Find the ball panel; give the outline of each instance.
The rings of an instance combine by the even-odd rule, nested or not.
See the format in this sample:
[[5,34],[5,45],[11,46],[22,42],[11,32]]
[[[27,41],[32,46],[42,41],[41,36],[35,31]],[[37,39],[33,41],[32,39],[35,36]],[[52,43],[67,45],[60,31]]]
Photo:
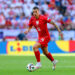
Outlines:
[[30,72],[34,71],[35,68],[33,64],[31,63],[27,65],[27,70]]

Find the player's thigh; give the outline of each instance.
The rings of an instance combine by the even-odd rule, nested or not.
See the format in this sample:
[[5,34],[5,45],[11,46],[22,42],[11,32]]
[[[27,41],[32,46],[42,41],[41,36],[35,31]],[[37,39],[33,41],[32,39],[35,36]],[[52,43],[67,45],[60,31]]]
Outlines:
[[38,41],[33,47],[33,50],[37,49],[41,47],[41,45]]
[[48,47],[41,47],[41,48],[43,52],[44,55],[45,53],[45,55],[49,53],[48,51]]

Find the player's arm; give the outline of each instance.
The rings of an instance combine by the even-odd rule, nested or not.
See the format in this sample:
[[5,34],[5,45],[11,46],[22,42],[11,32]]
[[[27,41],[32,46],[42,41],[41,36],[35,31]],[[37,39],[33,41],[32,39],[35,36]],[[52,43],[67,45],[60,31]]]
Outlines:
[[46,17],[44,17],[44,21],[47,23],[49,23],[53,25],[57,28],[58,32],[61,33],[61,31],[57,25],[50,19]]
[[32,26],[27,27],[29,28],[23,33],[27,34],[32,28]]
[[26,34],[31,30],[33,25],[32,20],[32,18],[31,18],[28,25],[29,25],[28,29],[24,32]]
[[59,27],[52,21],[51,20],[50,24],[54,25],[57,29],[59,33],[59,36],[60,34],[62,41],[63,39],[63,35]]
[[52,21],[51,20],[50,24],[54,25],[57,29],[60,34],[61,32],[61,31],[59,27]]

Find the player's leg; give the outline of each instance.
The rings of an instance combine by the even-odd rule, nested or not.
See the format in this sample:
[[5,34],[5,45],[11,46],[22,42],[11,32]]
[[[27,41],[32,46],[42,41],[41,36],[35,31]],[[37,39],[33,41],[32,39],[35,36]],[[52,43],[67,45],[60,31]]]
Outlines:
[[59,61],[55,60],[54,59],[51,53],[49,52],[48,51],[48,47],[41,47],[43,51],[43,54],[50,60],[52,60],[50,61],[54,64],[53,65],[52,69],[55,70],[56,66],[56,63]]
[[49,52],[48,51],[48,47],[41,47],[42,50],[44,55],[50,60],[51,60],[52,63],[54,60],[54,59],[51,53]]
[[39,48],[41,47],[41,44],[37,42],[33,47],[34,52],[37,62],[36,66],[34,67],[37,69],[41,67],[40,58],[40,53],[38,49]]

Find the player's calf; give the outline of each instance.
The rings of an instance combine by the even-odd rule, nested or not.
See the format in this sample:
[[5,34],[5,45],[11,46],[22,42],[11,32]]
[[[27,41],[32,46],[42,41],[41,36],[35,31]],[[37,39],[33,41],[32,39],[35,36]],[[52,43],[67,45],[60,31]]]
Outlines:
[[52,69],[55,70],[56,69],[56,65],[58,61],[56,59],[55,61],[52,55],[52,54],[47,51],[43,51],[43,54],[47,56],[46,57],[50,60],[51,60],[51,61],[53,64]]
[[38,64],[39,62],[40,64],[40,53],[38,49],[40,46],[39,42],[38,44],[37,42],[33,47],[34,53]]

